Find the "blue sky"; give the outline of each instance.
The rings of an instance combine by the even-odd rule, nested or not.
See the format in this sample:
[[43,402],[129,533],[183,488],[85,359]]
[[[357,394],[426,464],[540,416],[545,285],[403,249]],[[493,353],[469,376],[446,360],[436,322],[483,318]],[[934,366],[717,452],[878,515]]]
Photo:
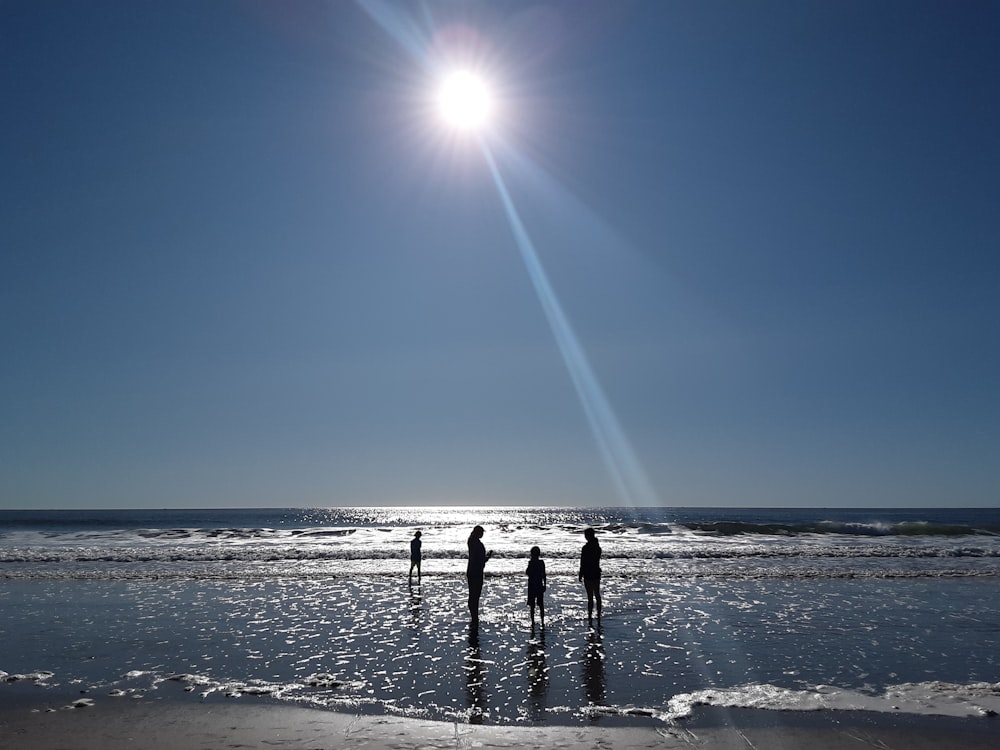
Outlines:
[[410,504],[619,504],[623,498],[524,261],[498,188],[476,138],[450,131],[433,110],[437,78],[451,64],[482,69],[497,96],[497,118],[484,136],[504,186],[625,445],[662,505],[995,506],[1000,499],[1000,54],[1000,6],[991,2],[365,2],[7,2],[0,11],[0,507],[155,507]]

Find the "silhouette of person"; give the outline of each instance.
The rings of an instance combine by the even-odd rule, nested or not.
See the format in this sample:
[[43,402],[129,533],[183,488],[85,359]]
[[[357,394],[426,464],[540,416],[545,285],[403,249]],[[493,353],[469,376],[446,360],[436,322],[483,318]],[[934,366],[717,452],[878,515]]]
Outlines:
[[589,528],[584,531],[584,535],[587,540],[581,552],[579,575],[579,580],[584,583],[588,600],[588,620],[592,620],[595,600],[596,599],[597,616],[599,620],[602,613],[602,602],[600,588],[601,567],[600,569],[601,548],[597,541],[595,532],[593,528]]
[[415,567],[417,573],[419,585],[421,577],[421,568],[422,554],[421,549],[422,545],[421,538],[421,533],[419,530],[414,533],[414,536],[410,543],[410,567],[408,580],[412,582],[412,575]]
[[535,608],[537,603],[540,615],[541,625],[544,629],[544,606],[543,595],[547,585],[545,563],[540,557],[540,550],[539,546],[533,546],[530,551],[530,558],[526,571],[528,578],[528,605],[530,612],[532,628],[534,629],[535,621]]
[[472,622],[475,626],[479,620],[479,606],[484,580],[484,570],[486,562],[494,555],[492,549],[487,553],[481,540],[484,534],[483,526],[476,525],[468,538],[468,554],[467,577],[469,592],[468,606]]

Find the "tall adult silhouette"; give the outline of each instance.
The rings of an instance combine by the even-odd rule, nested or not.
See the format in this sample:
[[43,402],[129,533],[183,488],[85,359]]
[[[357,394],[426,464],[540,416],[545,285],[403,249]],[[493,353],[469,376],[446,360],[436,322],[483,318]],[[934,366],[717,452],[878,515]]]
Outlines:
[[597,616],[600,620],[602,612],[602,602],[600,588],[601,569],[600,562],[602,550],[596,538],[596,531],[592,528],[587,528],[584,532],[586,542],[581,551],[579,578],[584,584],[588,601],[588,620],[592,620],[595,602],[596,599]]
[[541,557],[541,552],[539,546],[533,546],[530,551],[531,556],[526,571],[528,582],[528,600],[532,629],[534,629],[535,621],[535,609],[537,604],[540,614],[543,629],[545,622],[544,609],[544,594],[547,584],[547,578],[545,564]]
[[484,571],[486,562],[493,556],[493,550],[487,552],[481,540],[484,534],[483,526],[476,525],[468,538],[468,554],[467,577],[469,592],[468,606],[472,624],[477,625],[479,620],[479,606],[484,580]]

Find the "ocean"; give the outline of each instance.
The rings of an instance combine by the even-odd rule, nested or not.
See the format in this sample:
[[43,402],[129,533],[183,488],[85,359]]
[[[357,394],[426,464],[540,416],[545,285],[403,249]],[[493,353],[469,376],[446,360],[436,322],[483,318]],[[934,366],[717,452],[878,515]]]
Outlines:
[[[67,700],[282,700],[322,709],[496,724],[673,723],[712,710],[862,710],[909,714],[987,717],[1000,710],[1000,509],[465,508],[439,507],[102,511],[0,511],[0,702],[60,706]],[[466,539],[474,523],[485,527],[484,544],[491,549],[479,628],[471,628],[466,607]],[[590,622],[577,570],[586,527],[596,528],[603,553],[604,616]],[[545,628],[532,628],[527,612],[525,567],[531,546],[539,545],[548,570]],[[423,534],[422,578],[408,583],[409,541],[417,529]]]

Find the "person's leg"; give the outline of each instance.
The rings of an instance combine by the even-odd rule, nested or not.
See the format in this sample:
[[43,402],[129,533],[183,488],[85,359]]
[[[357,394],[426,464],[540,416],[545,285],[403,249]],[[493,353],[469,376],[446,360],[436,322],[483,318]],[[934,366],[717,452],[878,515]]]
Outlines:
[[469,610],[471,618],[474,622],[478,622],[479,616],[479,603],[481,596],[483,585],[483,578],[468,578],[469,584]]
[[544,603],[543,596],[539,594],[538,599],[538,606],[540,617],[541,626],[544,628]]
[[600,578],[594,580],[594,594],[596,602],[597,615],[600,619],[602,612],[602,600],[600,586]]
[[588,603],[588,619],[592,619],[593,615],[594,597],[594,592],[593,581],[590,579],[585,579],[584,582]]

